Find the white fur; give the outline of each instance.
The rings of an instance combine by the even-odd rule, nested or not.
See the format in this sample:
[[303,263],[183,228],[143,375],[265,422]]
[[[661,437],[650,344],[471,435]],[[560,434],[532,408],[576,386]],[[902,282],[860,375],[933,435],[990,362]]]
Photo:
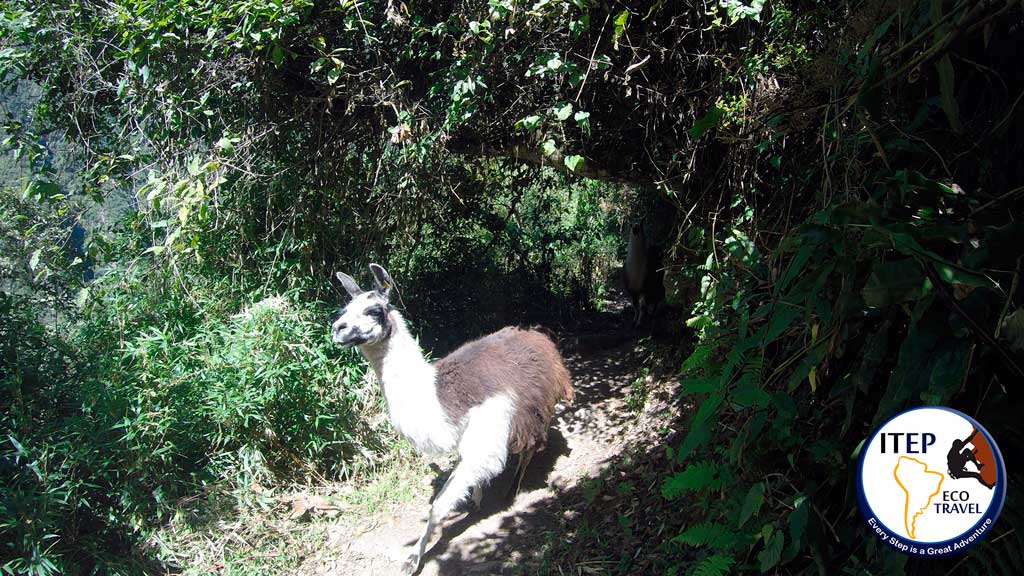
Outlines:
[[507,394],[493,397],[470,409],[465,420],[466,425],[459,443],[460,461],[433,503],[428,516],[426,529],[417,543],[416,550],[409,558],[405,567],[407,573],[413,573],[418,567],[423,554],[436,526],[461,503],[471,491],[474,502],[479,506],[482,495],[480,487],[499,475],[505,466],[508,454],[507,447],[515,405]]
[[500,473],[505,467],[508,455],[508,442],[515,405],[511,397],[506,394],[492,397],[467,411],[466,426],[459,443],[460,464],[465,463],[473,473],[471,486],[484,485]]
[[394,328],[391,337],[384,342],[360,346],[361,350],[371,363],[383,387],[391,421],[397,430],[410,441],[417,450],[426,454],[437,454],[447,452],[455,448],[458,441],[458,428],[447,417],[437,396],[435,369],[424,357],[418,344],[408,331],[403,318],[398,311],[391,311],[389,316]]

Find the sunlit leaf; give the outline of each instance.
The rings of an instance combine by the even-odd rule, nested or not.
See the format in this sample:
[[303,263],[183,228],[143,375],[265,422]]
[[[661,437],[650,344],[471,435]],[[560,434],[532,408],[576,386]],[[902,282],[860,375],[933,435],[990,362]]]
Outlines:
[[582,156],[574,155],[569,155],[564,160],[566,167],[570,170],[574,172],[578,171],[582,167],[584,163],[584,159]]
[[716,106],[709,110],[705,115],[698,119],[688,131],[688,133],[692,138],[697,139],[718,126],[724,115],[725,111]]
[[628,10],[624,10],[618,14],[613,22],[613,34],[612,38],[613,42],[617,49],[618,42],[625,30],[630,14]]
[[84,287],[79,289],[76,295],[76,303],[79,308],[84,308],[87,304],[89,300],[90,294],[88,287]]
[[535,128],[540,124],[541,120],[541,116],[537,115],[532,115],[524,118],[520,120],[515,123],[515,128],[518,130],[531,130]]

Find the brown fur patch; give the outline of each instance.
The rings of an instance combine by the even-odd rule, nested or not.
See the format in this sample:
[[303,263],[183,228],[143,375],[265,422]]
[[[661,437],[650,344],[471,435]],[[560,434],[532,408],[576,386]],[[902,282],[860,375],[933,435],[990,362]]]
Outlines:
[[571,402],[573,397],[570,375],[552,339],[537,330],[507,327],[498,331],[463,345],[444,358],[436,362],[438,396],[441,404],[453,423],[460,425],[469,409],[498,394],[507,393],[513,398],[514,406],[509,446],[511,453],[542,450],[546,443],[548,430],[555,406],[560,401]]

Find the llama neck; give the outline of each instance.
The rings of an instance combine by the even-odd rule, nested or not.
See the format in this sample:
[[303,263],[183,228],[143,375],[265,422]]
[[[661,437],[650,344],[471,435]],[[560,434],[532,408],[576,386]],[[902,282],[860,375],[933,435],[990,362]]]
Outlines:
[[628,287],[631,291],[640,292],[647,274],[647,265],[646,244],[642,228],[638,234],[631,233],[627,246],[626,265],[626,272]]
[[404,319],[396,310],[388,315],[392,330],[391,336],[382,342],[360,346],[361,351],[370,364],[383,388],[392,424],[421,452],[438,453],[452,449],[456,442],[456,433],[439,401],[436,386],[436,370],[425,358],[419,345],[409,332]]
[[386,386],[388,381],[394,381],[399,376],[413,376],[423,381],[416,384],[420,386],[433,388],[433,368],[424,357],[418,344],[409,332],[404,319],[397,311],[391,311],[389,318],[392,329],[390,337],[381,342],[359,346],[360,350],[369,362],[380,382]]

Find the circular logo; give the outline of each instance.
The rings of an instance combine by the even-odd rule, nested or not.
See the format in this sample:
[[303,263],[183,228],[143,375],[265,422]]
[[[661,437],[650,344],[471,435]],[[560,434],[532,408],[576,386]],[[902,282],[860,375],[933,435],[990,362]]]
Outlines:
[[1007,483],[1003,459],[992,437],[978,422],[963,413],[945,407],[929,406],[909,410],[895,416],[874,432],[863,446],[857,478],[860,506],[869,527],[880,540],[906,554],[934,557],[960,553],[986,536],[990,531],[1003,505]]

